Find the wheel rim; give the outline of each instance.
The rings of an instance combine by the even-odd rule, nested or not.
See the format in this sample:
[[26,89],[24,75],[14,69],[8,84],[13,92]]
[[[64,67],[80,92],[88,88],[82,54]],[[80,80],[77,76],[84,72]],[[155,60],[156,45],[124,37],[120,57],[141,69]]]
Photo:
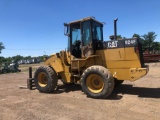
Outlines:
[[38,83],[41,87],[45,87],[47,85],[48,81],[47,75],[43,72],[42,72],[38,74]]
[[99,75],[95,74],[90,75],[88,76],[86,81],[87,87],[92,93],[98,93],[102,91],[104,87],[104,83],[102,79]]

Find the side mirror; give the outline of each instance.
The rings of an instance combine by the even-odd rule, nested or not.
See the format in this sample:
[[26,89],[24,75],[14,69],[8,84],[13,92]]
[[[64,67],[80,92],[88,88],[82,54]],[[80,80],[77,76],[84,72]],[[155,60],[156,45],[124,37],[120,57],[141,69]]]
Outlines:
[[66,23],[64,23],[64,35],[69,36],[70,34],[69,29],[69,25]]

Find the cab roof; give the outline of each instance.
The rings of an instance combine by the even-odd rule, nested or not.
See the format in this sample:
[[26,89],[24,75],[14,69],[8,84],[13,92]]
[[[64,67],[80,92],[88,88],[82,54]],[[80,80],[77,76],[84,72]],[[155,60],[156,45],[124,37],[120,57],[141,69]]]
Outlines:
[[88,17],[84,18],[70,22],[69,24],[72,24],[85,21],[92,20],[98,23],[103,25],[103,23],[96,20],[95,17]]

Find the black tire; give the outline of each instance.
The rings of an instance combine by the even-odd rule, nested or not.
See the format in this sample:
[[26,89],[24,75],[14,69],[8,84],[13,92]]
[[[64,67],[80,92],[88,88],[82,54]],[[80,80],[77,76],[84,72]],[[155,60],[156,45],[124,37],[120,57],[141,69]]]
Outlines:
[[40,67],[35,71],[34,78],[35,85],[36,87],[40,92],[47,93],[53,92],[57,85],[58,79],[56,72],[50,67],[48,66],[42,66]]
[[81,78],[80,83],[81,81],[82,90],[88,97],[100,99],[107,98],[112,92],[114,88],[114,77],[113,79],[112,75],[105,67],[101,66],[90,66],[92,67],[87,68],[82,75]]
[[115,77],[114,79],[115,87],[119,86],[120,85],[125,81],[123,80],[117,80]]

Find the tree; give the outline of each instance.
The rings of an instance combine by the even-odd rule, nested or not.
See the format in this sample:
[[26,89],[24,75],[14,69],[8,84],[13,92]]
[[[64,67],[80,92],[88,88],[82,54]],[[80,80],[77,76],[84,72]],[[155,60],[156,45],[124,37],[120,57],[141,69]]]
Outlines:
[[160,51],[160,43],[158,42],[153,42],[152,46],[152,50],[155,52]]
[[23,56],[19,55],[15,55],[17,56],[13,56],[12,59],[14,62],[18,62],[18,61],[23,59]]
[[156,36],[155,32],[148,32],[148,34],[145,34],[142,36],[144,40],[144,43],[147,44],[146,48],[147,46],[149,50],[152,50],[153,49],[153,45],[154,41],[155,40],[157,35]]
[[117,35],[117,39],[125,39],[127,37],[122,37],[121,35]]
[[117,39],[122,39],[122,36],[121,35],[117,35]]
[[12,57],[9,57],[5,58],[4,62],[9,63],[7,64],[11,63],[12,59]]
[[0,42],[0,54],[2,50],[5,49],[5,48],[2,42]]
[[136,33],[134,33],[132,37],[133,39],[135,37],[140,40],[140,41],[142,45],[142,49],[144,52],[147,48],[146,47],[147,45],[143,38],[141,37],[142,36]]
[[31,59],[33,57],[29,56],[25,56],[27,57],[24,57],[24,59]]
[[141,35],[135,33],[132,37],[136,37],[141,41],[142,45],[142,50],[144,51],[148,50],[154,52],[160,51],[160,42],[154,42],[154,39],[155,41],[157,34],[156,36],[155,32],[148,32],[148,33],[141,36]]
[[139,39],[141,39],[141,36],[138,34],[134,33],[132,37],[132,38],[135,37]]
[[142,44],[143,42],[143,38],[140,37],[142,36],[138,35],[140,34],[134,33],[132,37],[133,39],[135,37],[139,39]]

